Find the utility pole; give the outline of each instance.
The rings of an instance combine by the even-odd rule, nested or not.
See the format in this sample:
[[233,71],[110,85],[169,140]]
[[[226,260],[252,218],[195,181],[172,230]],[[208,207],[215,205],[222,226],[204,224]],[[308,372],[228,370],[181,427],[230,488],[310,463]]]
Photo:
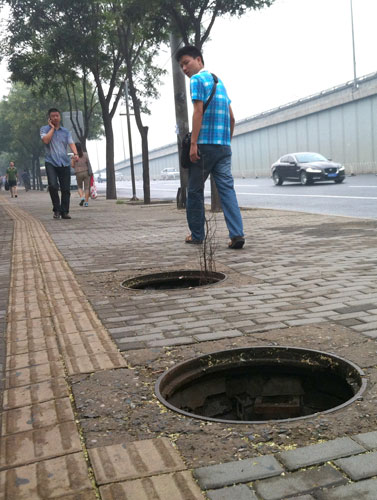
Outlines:
[[[181,153],[181,145],[183,137],[189,132],[189,127],[186,90],[185,77],[178,63],[175,58],[175,54],[179,48],[181,42],[178,36],[173,31],[170,35],[170,39],[172,66],[174,93],[175,107],[176,127],[178,150],[178,156],[180,159]],[[180,175],[180,187],[177,194],[177,208],[182,209],[186,208],[187,189],[188,181],[188,171],[179,165]]]
[[352,36],[353,56],[353,63],[354,81],[354,85],[353,83],[354,89],[357,89],[357,85],[356,68],[356,64],[355,47],[354,32],[353,13],[353,0],[350,0],[351,18]]
[[129,144],[130,164],[131,175],[132,187],[132,196],[131,201],[137,201],[138,199],[136,196],[136,189],[134,169],[133,155],[132,142],[131,130],[130,115],[129,109],[128,88],[128,83],[126,80],[125,85],[125,90],[126,112],[127,117],[128,139]]

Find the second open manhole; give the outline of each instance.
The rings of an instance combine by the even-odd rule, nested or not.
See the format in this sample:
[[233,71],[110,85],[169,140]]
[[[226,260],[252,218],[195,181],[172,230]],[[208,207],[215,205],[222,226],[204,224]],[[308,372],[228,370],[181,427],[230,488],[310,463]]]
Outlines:
[[314,350],[286,347],[255,347],[221,351],[199,357],[182,363],[170,369],[160,377],[156,384],[156,395],[163,404],[173,410],[191,417],[220,422],[237,423],[255,423],[271,420],[282,420],[304,418],[320,412],[330,412],[341,408],[351,403],[360,397],[366,386],[366,380],[361,369],[351,362],[331,354]]
[[124,288],[136,290],[166,290],[190,288],[211,285],[223,281],[226,277],[225,273],[217,272],[205,272],[198,270],[183,270],[179,271],[172,271],[138,276],[128,279],[121,284]]

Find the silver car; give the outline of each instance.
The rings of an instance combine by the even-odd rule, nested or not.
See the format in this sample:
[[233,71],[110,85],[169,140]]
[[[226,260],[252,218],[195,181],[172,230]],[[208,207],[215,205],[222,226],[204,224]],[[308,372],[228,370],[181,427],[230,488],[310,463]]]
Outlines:
[[161,171],[161,179],[164,180],[173,180],[178,179],[180,178],[180,174],[179,171],[174,168],[166,168]]

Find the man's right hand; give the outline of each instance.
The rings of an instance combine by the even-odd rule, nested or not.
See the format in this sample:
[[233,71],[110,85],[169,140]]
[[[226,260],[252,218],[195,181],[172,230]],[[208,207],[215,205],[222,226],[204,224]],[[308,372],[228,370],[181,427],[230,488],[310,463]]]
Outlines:
[[54,129],[55,131],[55,127],[50,119],[48,121],[48,125]]
[[190,149],[190,160],[192,163],[196,163],[200,158],[198,150],[198,145],[196,144],[192,144],[191,142]]

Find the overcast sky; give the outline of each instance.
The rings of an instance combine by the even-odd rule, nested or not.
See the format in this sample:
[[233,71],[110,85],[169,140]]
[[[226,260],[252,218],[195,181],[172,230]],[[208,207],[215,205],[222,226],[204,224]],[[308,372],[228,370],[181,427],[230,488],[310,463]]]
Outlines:
[[[204,55],[206,68],[215,73],[222,79],[230,96],[235,117],[239,120],[340,84],[353,79],[352,39],[351,28],[350,0],[276,0],[272,6],[261,11],[251,12],[241,18],[217,18],[211,34],[211,40],[204,45]],[[376,53],[377,43],[377,31],[375,25],[377,17],[377,0],[353,0],[353,6],[357,77],[377,71]],[[159,62],[168,72],[160,89],[160,99],[151,105],[152,116],[145,116],[145,124],[149,126],[149,141],[151,149],[176,141],[175,130],[175,118],[171,71],[170,49],[160,54]],[[125,110],[120,108],[114,120],[115,138],[115,161],[124,159],[123,150],[128,155],[126,118],[118,115]],[[104,141],[89,143],[89,152],[94,167],[105,167]],[[140,151],[140,140],[136,127],[133,131],[133,146],[135,155]],[[1,95],[7,94],[4,80],[0,85]]]

